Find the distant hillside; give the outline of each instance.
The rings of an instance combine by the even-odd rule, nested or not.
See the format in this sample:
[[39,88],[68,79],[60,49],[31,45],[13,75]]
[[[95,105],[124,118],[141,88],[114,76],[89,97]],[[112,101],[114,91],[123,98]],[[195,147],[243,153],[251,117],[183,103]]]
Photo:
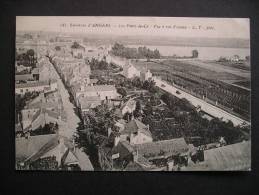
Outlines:
[[[119,42],[125,45],[161,45],[184,46],[194,46],[215,47],[238,48],[250,48],[250,40],[246,39],[230,38],[205,38],[179,37],[175,37],[153,36],[118,36],[110,34],[91,34],[73,33],[69,34],[72,36],[84,38],[84,41],[95,44],[114,44],[115,42]],[[60,34],[56,32],[38,32],[34,31],[33,33],[38,33],[47,34],[53,36]],[[21,32],[24,33],[26,32]]]
[[94,35],[96,36],[91,36],[85,37],[85,41],[92,42],[96,41],[99,42],[103,41],[103,42],[112,44],[115,42],[119,42],[125,45],[164,45],[185,46],[196,46],[217,47],[238,48],[249,48],[250,44],[249,40],[245,39],[229,38],[194,38],[172,37],[164,37],[132,36],[111,36],[103,35],[105,36]]

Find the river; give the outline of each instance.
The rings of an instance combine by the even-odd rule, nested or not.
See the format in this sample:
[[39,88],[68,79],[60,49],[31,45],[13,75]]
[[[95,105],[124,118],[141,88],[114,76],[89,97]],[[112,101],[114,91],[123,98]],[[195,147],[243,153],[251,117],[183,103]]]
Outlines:
[[[191,56],[192,54],[192,50],[197,50],[199,53],[199,59],[204,60],[216,60],[220,58],[221,57],[231,57],[235,55],[239,55],[241,59],[243,59],[247,56],[250,56],[250,48],[232,48],[212,47],[205,47],[199,46],[195,47],[191,46],[166,46],[162,45],[157,46],[153,45],[146,45],[146,47],[152,50],[157,49],[158,49],[161,55],[168,56],[173,56],[174,54],[178,56]],[[145,45],[127,45],[127,47],[136,48],[143,46],[142,47]]]

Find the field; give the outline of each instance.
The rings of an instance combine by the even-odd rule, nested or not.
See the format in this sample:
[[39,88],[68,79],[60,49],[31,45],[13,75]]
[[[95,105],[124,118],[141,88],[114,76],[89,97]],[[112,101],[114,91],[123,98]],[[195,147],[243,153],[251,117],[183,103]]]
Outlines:
[[168,71],[172,73],[182,72],[189,73],[195,75],[200,76],[207,79],[224,80],[242,80],[245,78],[226,72],[218,72],[197,66],[189,63],[189,62],[174,60],[166,60],[160,63],[154,62],[149,62],[137,61],[139,62],[133,61],[132,63],[136,65],[136,67],[140,70],[144,70],[146,67],[152,71]]
[[[237,85],[245,86],[241,84],[244,82],[250,82],[250,72],[230,67],[224,67],[223,69],[223,65],[218,65],[206,63],[200,61],[192,60],[185,61],[173,60],[163,60],[165,61],[159,63],[154,61],[148,62],[139,61],[135,61],[131,62],[140,70],[143,70],[147,68],[154,72],[169,71],[167,72],[174,73],[183,73],[195,75],[209,80],[219,80],[228,83],[234,83]],[[240,81],[242,81],[240,84],[236,82]],[[250,85],[246,85],[246,87],[248,86]]]
[[[146,67],[151,70],[153,74],[161,77],[171,83],[185,89],[189,93],[200,98],[206,97],[208,102],[209,101],[213,104],[240,115],[249,121],[250,111],[250,90],[242,86],[243,82],[248,82],[249,80],[243,77],[228,72],[219,71],[223,69],[220,67],[217,71],[206,68],[202,68],[201,66],[192,65],[185,61],[171,60],[165,60],[162,62],[131,62],[139,69],[145,69]],[[215,67],[212,69],[216,69]],[[233,84],[237,82],[237,84]]]

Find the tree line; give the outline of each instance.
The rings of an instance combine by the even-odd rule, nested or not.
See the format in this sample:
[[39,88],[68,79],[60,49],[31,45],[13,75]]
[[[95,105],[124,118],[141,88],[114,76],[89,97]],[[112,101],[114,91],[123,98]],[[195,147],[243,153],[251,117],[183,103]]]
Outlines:
[[123,44],[115,43],[113,47],[112,48],[111,53],[116,56],[124,57],[128,59],[139,59],[143,58],[152,59],[159,59],[161,56],[159,50],[155,49],[156,50],[152,50],[146,47],[147,46],[135,48],[125,47]]

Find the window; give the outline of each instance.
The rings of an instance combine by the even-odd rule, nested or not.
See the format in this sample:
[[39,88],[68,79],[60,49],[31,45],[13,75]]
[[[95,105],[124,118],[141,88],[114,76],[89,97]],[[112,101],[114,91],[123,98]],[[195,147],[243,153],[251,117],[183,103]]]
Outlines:
[[20,92],[23,93],[23,89],[20,89]]

